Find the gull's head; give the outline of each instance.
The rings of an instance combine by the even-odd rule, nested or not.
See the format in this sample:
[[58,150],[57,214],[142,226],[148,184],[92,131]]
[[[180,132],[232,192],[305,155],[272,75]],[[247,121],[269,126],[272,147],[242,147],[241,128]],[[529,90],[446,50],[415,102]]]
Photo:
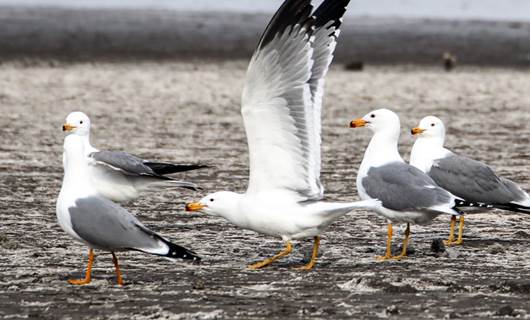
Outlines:
[[87,115],[82,112],[73,112],[68,115],[64,124],[62,128],[64,132],[70,132],[79,135],[84,136],[88,136],[90,132],[90,127],[91,125],[90,120]]
[[445,127],[441,119],[437,117],[433,116],[427,116],[422,119],[417,127],[411,129],[411,134],[420,137],[433,138],[444,139],[445,135]]
[[220,192],[213,193],[204,197],[199,201],[186,204],[186,211],[194,212],[196,211],[205,213],[211,215],[215,216],[219,216],[227,218],[234,215],[237,210],[237,206],[241,198],[241,195],[233,192],[222,191]]
[[350,122],[350,127],[353,128],[367,127],[371,129],[374,133],[390,130],[399,132],[400,128],[400,122],[399,118],[396,113],[388,109],[378,109],[370,112],[361,118],[355,119]]

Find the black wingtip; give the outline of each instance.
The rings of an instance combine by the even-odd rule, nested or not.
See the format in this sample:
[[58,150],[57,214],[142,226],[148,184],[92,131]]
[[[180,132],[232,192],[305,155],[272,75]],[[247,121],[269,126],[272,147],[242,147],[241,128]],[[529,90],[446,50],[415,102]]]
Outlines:
[[494,208],[509,211],[526,214],[530,214],[530,207],[528,207],[512,203],[501,204],[497,203],[490,203],[472,202],[464,200],[457,199],[455,202],[455,207],[462,208],[477,208],[492,209]]
[[147,166],[156,174],[159,175],[164,175],[195,170],[209,168],[211,167],[209,165],[201,164],[177,164],[157,162],[151,162],[147,161],[143,164]]
[[456,199],[455,202],[455,207],[462,208],[477,208],[492,209],[493,207],[493,205],[485,203],[479,202],[474,202],[460,199]]
[[311,4],[311,0],[286,0],[281,6],[270,21],[263,34],[258,45],[257,50],[259,50],[272,41],[277,34],[282,34],[289,26],[308,24],[312,21],[311,12],[313,8]]
[[200,257],[194,252],[181,246],[174,244],[170,242],[166,242],[169,248],[169,250],[166,256],[167,257],[173,259],[178,259],[191,260],[195,262],[199,262],[201,261],[201,257]]
[[520,205],[513,203],[509,203],[505,204],[492,204],[493,207],[499,209],[509,211],[526,214],[530,214],[530,207]]
[[335,27],[335,30],[339,28],[342,22],[342,17],[345,13],[350,0],[326,0],[317,8],[313,14],[316,18],[315,22],[315,26],[317,29],[324,26],[329,23],[330,20],[334,22],[328,27]]

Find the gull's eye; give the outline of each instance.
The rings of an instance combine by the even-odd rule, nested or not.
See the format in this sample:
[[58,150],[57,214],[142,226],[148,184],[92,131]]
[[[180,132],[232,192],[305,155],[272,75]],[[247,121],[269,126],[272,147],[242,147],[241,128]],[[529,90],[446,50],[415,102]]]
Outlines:
[[83,124],[83,121],[81,120],[78,122],[81,124]]
[[213,202],[215,200],[212,198],[210,198],[210,202]]
[[435,125],[435,123],[431,123],[431,127],[434,127]]
[[371,114],[370,116],[371,118],[375,118],[375,114]]

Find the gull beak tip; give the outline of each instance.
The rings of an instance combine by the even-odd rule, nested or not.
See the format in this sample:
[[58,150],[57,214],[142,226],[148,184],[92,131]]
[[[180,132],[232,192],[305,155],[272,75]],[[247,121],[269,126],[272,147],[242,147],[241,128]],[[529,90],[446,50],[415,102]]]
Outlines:
[[202,210],[202,209],[207,206],[199,203],[187,203],[185,207],[185,211],[190,212],[194,212]]
[[64,125],[63,123],[62,130],[64,132],[69,132],[76,128],[75,126],[67,123],[65,123]]
[[416,128],[412,128],[411,131],[411,135],[417,135],[422,133],[426,130],[424,129],[422,129],[418,127],[414,127]]
[[364,127],[367,123],[368,122],[361,118],[353,120],[352,120],[349,125],[350,128],[357,128]]

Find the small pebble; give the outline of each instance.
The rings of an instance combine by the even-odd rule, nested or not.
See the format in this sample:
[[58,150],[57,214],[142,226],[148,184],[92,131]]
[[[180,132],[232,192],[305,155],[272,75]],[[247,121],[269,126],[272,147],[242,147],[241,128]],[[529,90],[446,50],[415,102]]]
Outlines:
[[392,306],[388,306],[385,311],[387,315],[398,315],[400,312],[397,306],[395,305],[390,305]]
[[434,239],[431,244],[431,252],[436,253],[442,253],[446,251],[446,249],[445,244],[444,244],[442,239]]
[[513,308],[513,307],[509,305],[504,305],[506,306],[502,306],[496,313],[496,315],[501,316],[509,316],[513,317],[517,316],[517,314]]
[[497,243],[492,245],[488,248],[489,253],[494,254],[498,254],[506,252],[505,251],[505,247],[500,244]]

